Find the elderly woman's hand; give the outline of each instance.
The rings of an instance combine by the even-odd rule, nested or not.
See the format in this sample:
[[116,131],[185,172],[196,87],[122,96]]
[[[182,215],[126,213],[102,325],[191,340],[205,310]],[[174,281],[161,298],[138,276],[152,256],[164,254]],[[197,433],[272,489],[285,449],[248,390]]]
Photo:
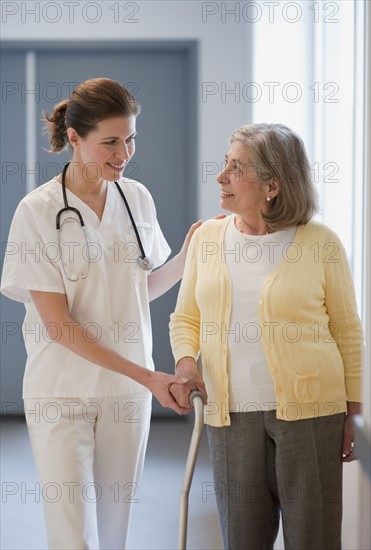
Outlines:
[[193,408],[190,403],[189,400],[190,393],[194,390],[200,391],[202,395],[204,404],[207,404],[207,394],[204,382],[197,368],[195,360],[190,357],[184,357],[178,362],[176,370],[176,378],[186,379],[189,381],[185,384],[177,384],[175,383],[170,386],[170,391],[181,408],[189,411]]
[[343,455],[342,460],[344,462],[351,462],[357,459],[355,452],[354,441],[354,425],[353,416],[361,414],[361,404],[348,402],[347,406],[348,408],[347,415],[344,423],[343,438],[342,451]]

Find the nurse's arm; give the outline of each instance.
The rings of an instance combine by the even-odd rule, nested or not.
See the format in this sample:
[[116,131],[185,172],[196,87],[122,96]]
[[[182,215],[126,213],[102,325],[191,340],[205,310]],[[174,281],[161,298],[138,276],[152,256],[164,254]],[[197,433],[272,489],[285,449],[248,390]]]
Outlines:
[[148,289],[149,301],[152,301],[166,293],[171,288],[182,278],[184,269],[184,259],[178,254],[159,268],[152,272],[148,276]]
[[188,248],[192,237],[197,228],[202,224],[201,219],[191,226],[186,236],[181,249],[178,254],[159,268],[149,274],[148,279],[148,285],[149,301],[152,301],[164,294],[178,282],[182,278],[187,254]]
[[62,345],[75,353],[91,362],[100,366],[129,377],[148,388],[156,397],[162,406],[170,408],[180,414],[184,414],[190,410],[180,407],[169,390],[170,386],[174,383],[185,384],[189,381],[185,378],[180,378],[161,372],[154,372],[129,361],[113,350],[99,341],[94,341],[94,334],[89,335],[87,329],[78,323],[70,316],[66,296],[60,293],[36,291],[30,291],[32,299],[44,325],[49,339],[55,342],[55,354],[58,355],[58,346]]

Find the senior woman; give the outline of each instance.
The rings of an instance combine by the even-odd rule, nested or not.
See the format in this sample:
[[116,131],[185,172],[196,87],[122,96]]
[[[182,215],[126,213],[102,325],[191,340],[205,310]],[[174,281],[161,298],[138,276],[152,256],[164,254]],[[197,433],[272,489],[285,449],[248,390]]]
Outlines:
[[[232,213],[227,218],[207,221],[193,236],[175,311],[170,320],[171,341],[178,375],[189,379],[194,386],[204,390],[196,361],[201,353],[203,378],[208,396],[205,418],[213,469],[215,492],[225,549],[256,550],[272,549],[278,532],[280,512],[282,517],[285,548],[293,550],[328,550],[341,548],[342,490],[342,463],[354,460],[353,415],[360,413],[361,385],[362,328],[357,313],[353,283],[344,249],[337,235],[326,226],[312,219],[317,209],[316,195],[303,142],[292,130],[282,124],[255,124],[238,128],[232,135],[225,168],[217,177],[223,209]],[[187,391],[174,385],[171,389],[181,405],[186,407]]]

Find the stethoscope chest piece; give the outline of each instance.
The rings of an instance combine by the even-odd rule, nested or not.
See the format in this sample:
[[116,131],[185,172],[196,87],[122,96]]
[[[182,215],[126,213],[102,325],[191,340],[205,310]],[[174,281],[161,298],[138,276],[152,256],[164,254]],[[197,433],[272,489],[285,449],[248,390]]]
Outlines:
[[154,267],[154,265],[150,258],[146,256],[140,236],[133,216],[127,200],[120,186],[116,180],[115,184],[120,195],[124,203],[130,219],[135,233],[138,244],[141,254],[137,261],[140,268],[146,271],[151,271]]
[[151,271],[154,267],[154,265],[152,261],[146,256],[144,257],[142,257],[138,258],[138,264],[140,268],[146,271]]

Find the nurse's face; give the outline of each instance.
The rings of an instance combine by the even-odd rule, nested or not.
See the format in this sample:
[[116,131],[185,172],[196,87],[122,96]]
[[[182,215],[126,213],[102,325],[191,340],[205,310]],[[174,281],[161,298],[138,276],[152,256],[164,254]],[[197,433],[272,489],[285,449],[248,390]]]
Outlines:
[[86,137],[82,138],[71,128],[68,129],[68,133],[73,150],[73,156],[70,162],[77,162],[80,164],[86,179],[91,181],[93,180],[97,181],[101,179],[112,181],[119,179],[124,168],[134,154],[135,150],[136,119],[133,115],[127,118],[123,117],[114,117],[103,120],[98,123],[95,130],[91,131]]

